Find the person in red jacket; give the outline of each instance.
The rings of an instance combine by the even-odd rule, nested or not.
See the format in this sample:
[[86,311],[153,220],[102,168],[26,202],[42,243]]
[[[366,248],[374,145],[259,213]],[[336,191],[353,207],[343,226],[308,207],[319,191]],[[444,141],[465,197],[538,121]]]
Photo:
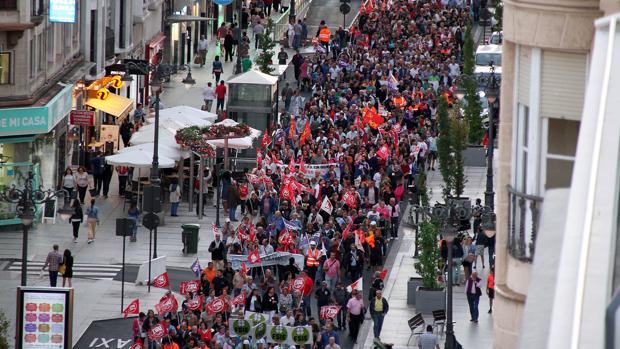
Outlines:
[[216,109],[216,113],[221,110],[223,111],[224,109],[224,103],[227,91],[227,88],[225,84],[224,80],[221,80],[219,85],[216,87],[215,92],[217,99]]
[[303,279],[304,281],[303,296],[303,303],[305,310],[307,316],[310,317],[311,315],[310,298],[311,296],[314,283],[313,279],[309,277],[308,273],[306,270],[302,270],[300,275]]

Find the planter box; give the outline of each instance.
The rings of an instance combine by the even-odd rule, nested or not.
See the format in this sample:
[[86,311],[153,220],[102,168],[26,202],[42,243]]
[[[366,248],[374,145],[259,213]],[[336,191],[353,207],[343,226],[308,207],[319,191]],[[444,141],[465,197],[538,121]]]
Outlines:
[[416,311],[425,314],[431,314],[432,311],[444,309],[445,311],[446,303],[446,294],[445,289],[437,290],[430,290],[424,289],[420,286],[416,289],[415,305]]
[[486,149],[482,146],[470,146],[463,151],[463,156],[464,166],[479,167],[487,167],[486,160]]
[[407,285],[407,305],[415,305],[416,303],[416,294],[418,287],[422,286],[422,278],[416,277],[411,277],[408,282]]

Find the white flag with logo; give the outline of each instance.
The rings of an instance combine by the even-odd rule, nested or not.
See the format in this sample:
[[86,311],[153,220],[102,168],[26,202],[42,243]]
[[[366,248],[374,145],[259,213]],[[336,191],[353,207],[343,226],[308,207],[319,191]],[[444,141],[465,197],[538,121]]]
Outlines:
[[330,215],[331,215],[333,210],[333,206],[330,200],[326,197],[325,197],[321,205],[321,210],[322,210],[326,212]]
[[352,285],[347,286],[347,290],[348,292],[352,292],[353,289],[360,291],[364,290],[363,289],[363,284],[362,277],[360,277],[360,278],[351,284]]

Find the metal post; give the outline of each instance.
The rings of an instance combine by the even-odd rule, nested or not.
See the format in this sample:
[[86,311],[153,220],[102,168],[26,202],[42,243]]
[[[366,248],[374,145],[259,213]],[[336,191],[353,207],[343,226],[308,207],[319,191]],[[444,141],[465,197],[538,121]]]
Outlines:
[[151,230],[149,230],[149,250],[148,259],[149,257],[148,266],[148,291],[150,294],[151,286],[151,282],[152,278],[151,269],[152,260],[151,256],[152,244],[152,236],[153,231]]
[[452,297],[453,275],[453,254],[452,249],[454,237],[453,239],[448,239],[448,267],[447,290],[447,297],[446,326],[446,334],[445,349],[455,349],[455,341],[453,325],[453,317],[452,310],[453,306]]
[[[123,234],[123,243],[122,260],[121,289],[121,314],[124,310],[124,292],[125,272],[125,262],[126,242],[126,234]],[[137,224],[137,221],[136,223],[133,224]]]
[[347,28],[346,27],[346,14],[343,13],[343,29]]
[[[151,186],[155,186],[159,189],[159,179],[158,156],[159,130],[159,120],[160,98],[161,89],[159,87],[155,95],[155,114],[154,137],[154,142],[153,157],[151,173]],[[153,253],[152,258],[157,258],[157,227],[155,227],[153,231],[154,236],[153,239]]]
[[28,237],[28,227],[26,224],[22,224],[23,231],[22,254],[21,277],[21,286],[27,286],[27,259]]
[[[242,63],[240,53],[239,55],[240,42],[238,42],[237,47],[237,53],[236,51],[237,58],[235,68],[235,74],[241,74],[242,72]],[[242,1],[239,1],[238,6],[237,24],[239,32],[242,33]]]
[[489,117],[488,140],[487,163],[486,185],[485,198],[485,206],[490,207],[493,211],[494,207],[494,199],[493,176],[493,166],[494,144],[494,117],[493,112],[494,106],[490,104],[489,109]]
[[219,170],[220,167],[219,164],[215,164],[215,169],[217,176],[216,197],[216,226],[220,228],[220,214],[221,198],[221,194],[220,187],[222,180],[221,174]]
[[189,188],[189,194],[188,192],[189,200],[189,211],[190,213],[193,209],[193,205],[194,179],[194,155],[196,155],[192,152],[190,152],[190,167]]
[[199,181],[199,192],[198,196],[199,198],[199,202],[197,203],[198,207],[198,218],[201,219],[203,218],[204,202],[205,197],[204,199],[203,189],[205,184],[204,183],[204,159],[201,155],[199,165],[199,173],[197,177]]
[[290,2],[289,17],[289,23],[292,19],[292,21],[295,21],[296,17],[296,2],[295,0],[291,0]]
[[419,211],[417,210],[415,210],[415,243],[414,258],[418,258],[419,256],[418,245],[419,247]]
[[[279,111],[279,106],[280,86],[280,76],[278,76],[278,78],[276,86],[276,101],[275,114],[274,118],[276,121],[277,123]],[[265,133],[266,132],[268,132],[270,128],[270,124],[268,122]]]

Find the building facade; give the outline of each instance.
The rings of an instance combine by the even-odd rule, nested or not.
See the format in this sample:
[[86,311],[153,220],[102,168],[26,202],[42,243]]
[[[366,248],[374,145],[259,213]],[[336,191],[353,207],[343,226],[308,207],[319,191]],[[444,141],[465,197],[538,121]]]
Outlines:
[[[500,113],[498,182],[496,272],[496,310],[494,314],[494,348],[518,348],[526,336],[523,331],[532,322],[532,318],[524,319],[525,310],[542,284],[533,284],[533,275],[550,254],[559,252],[547,245],[541,250],[539,241],[553,235],[557,246],[561,245],[563,224],[549,225],[567,204],[559,193],[573,187],[572,183],[578,142],[580,134],[585,94],[595,28],[594,21],[607,13],[619,10],[620,1],[588,1],[556,0],[520,1],[504,1],[504,22],[503,67],[501,96],[502,108]],[[541,342],[541,348],[546,347],[546,342]]]

